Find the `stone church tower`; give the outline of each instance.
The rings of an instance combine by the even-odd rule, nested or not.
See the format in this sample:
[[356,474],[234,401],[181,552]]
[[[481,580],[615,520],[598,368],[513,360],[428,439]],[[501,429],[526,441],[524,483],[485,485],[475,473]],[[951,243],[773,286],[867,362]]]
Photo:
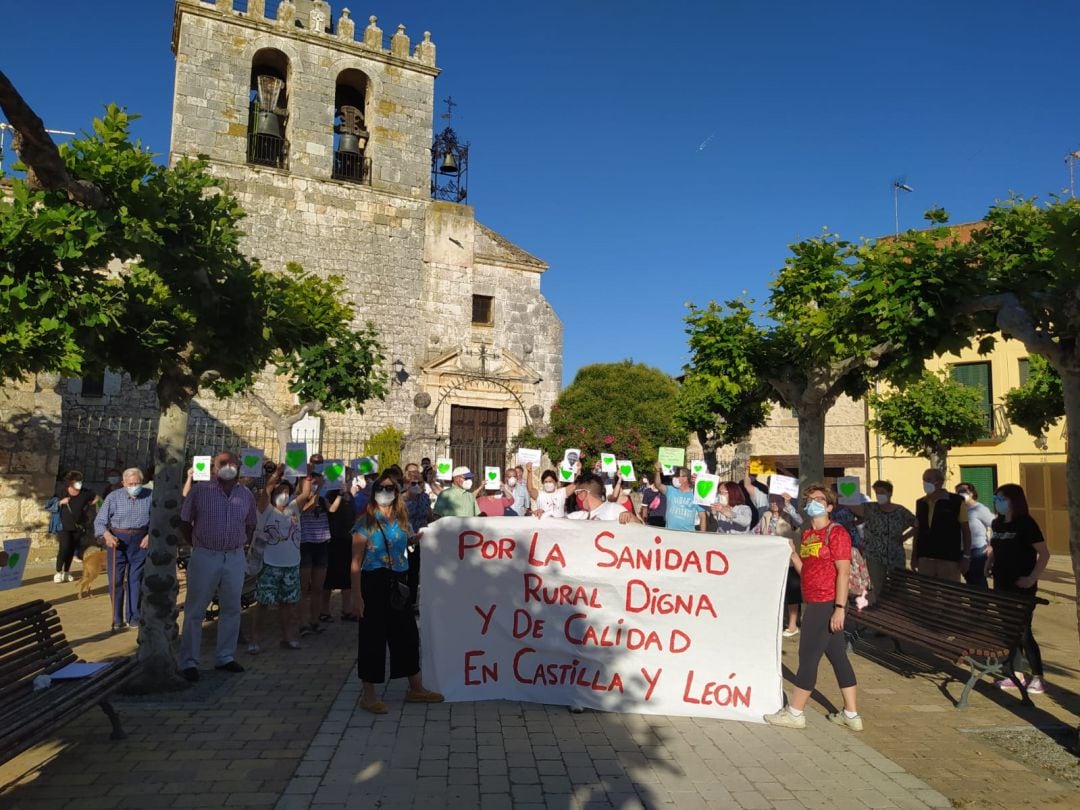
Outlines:
[[[483,438],[492,449],[527,425],[541,426],[561,386],[562,325],[539,289],[546,264],[479,223],[469,205],[432,199],[439,168],[432,159],[437,49],[428,32],[413,46],[403,24],[387,39],[374,17],[359,31],[347,8],[334,9],[324,0],[248,0],[245,12],[233,11],[233,0],[176,0],[172,42],[176,60],[171,157],[206,155],[212,171],[226,181],[247,212],[245,250],[272,270],[294,260],[316,274],[343,276],[360,322],[374,321],[387,356],[392,382],[386,401],[367,403],[364,414],[322,415],[327,436],[337,429],[373,433],[391,424],[409,435],[408,456],[444,454],[452,440],[463,463],[483,463],[465,447]],[[200,407],[229,426],[264,420],[244,399],[223,402],[201,396]],[[259,391],[282,411],[294,404],[270,374],[262,378]],[[502,464],[500,458],[484,453],[486,463]]]

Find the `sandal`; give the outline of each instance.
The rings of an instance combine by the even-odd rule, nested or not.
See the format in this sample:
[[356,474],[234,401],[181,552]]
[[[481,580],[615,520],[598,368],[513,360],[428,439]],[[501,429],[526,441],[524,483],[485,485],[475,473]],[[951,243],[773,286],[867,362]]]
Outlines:
[[361,699],[358,706],[365,711],[373,714],[380,715],[387,714],[387,707],[381,700],[377,699],[373,703],[368,703]]
[[444,701],[444,695],[427,689],[414,690],[410,690],[406,693],[405,702],[412,703],[440,703]]

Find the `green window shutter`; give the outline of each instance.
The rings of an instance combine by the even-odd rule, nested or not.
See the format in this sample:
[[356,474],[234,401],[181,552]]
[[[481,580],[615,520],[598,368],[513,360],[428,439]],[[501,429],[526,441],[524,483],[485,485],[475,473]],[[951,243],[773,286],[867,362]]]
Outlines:
[[974,388],[981,393],[982,405],[986,420],[986,436],[990,436],[993,431],[993,408],[990,363],[986,362],[951,365],[950,372],[953,380],[967,386]]
[[985,466],[960,466],[960,480],[971,484],[975,487],[980,503],[991,504],[992,496],[997,484],[997,472],[995,464]]

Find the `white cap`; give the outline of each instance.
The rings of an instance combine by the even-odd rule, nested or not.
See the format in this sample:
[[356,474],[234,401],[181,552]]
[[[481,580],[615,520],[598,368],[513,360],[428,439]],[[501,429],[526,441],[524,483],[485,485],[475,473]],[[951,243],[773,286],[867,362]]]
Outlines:
[[473,478],[473,474],[467,466],[457,466],[452,472],[452,477],[458,477]]

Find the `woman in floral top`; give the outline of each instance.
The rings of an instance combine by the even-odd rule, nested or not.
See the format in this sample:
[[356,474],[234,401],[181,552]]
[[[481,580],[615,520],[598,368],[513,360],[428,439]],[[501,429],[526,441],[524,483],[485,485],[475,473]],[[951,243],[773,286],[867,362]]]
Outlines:
[[395,478],[384,473],[371,484],[372,497],[353,528],[352,592],[355,614],[359,617],[358,658],[358,675],[364,684],[360,707],[374,714],[386,714],[388,709],[376,694],[375,685],[384,681],[386,650],[390,650],[390,678],[407,677],[410,683],[405,702],[441,702],[444,696],[424,688],[420,674],[419,635],[411,602],[398,609],[392,604],[391,595],[408,572],[407,547],[410,541],[409,518]]
[[892,503],[893,485],[888,481],[880,480],[871,485],[876,497],[876,501],[848,507],[857,515],[864,519],[862,552],[869,572],[871,583],[868,599],[871,605],[875,603],[883,588],[887,572],[892,568],[904,569],[906,563],[903,543],[912,536],[917,522],[915,516],[905,507]]

